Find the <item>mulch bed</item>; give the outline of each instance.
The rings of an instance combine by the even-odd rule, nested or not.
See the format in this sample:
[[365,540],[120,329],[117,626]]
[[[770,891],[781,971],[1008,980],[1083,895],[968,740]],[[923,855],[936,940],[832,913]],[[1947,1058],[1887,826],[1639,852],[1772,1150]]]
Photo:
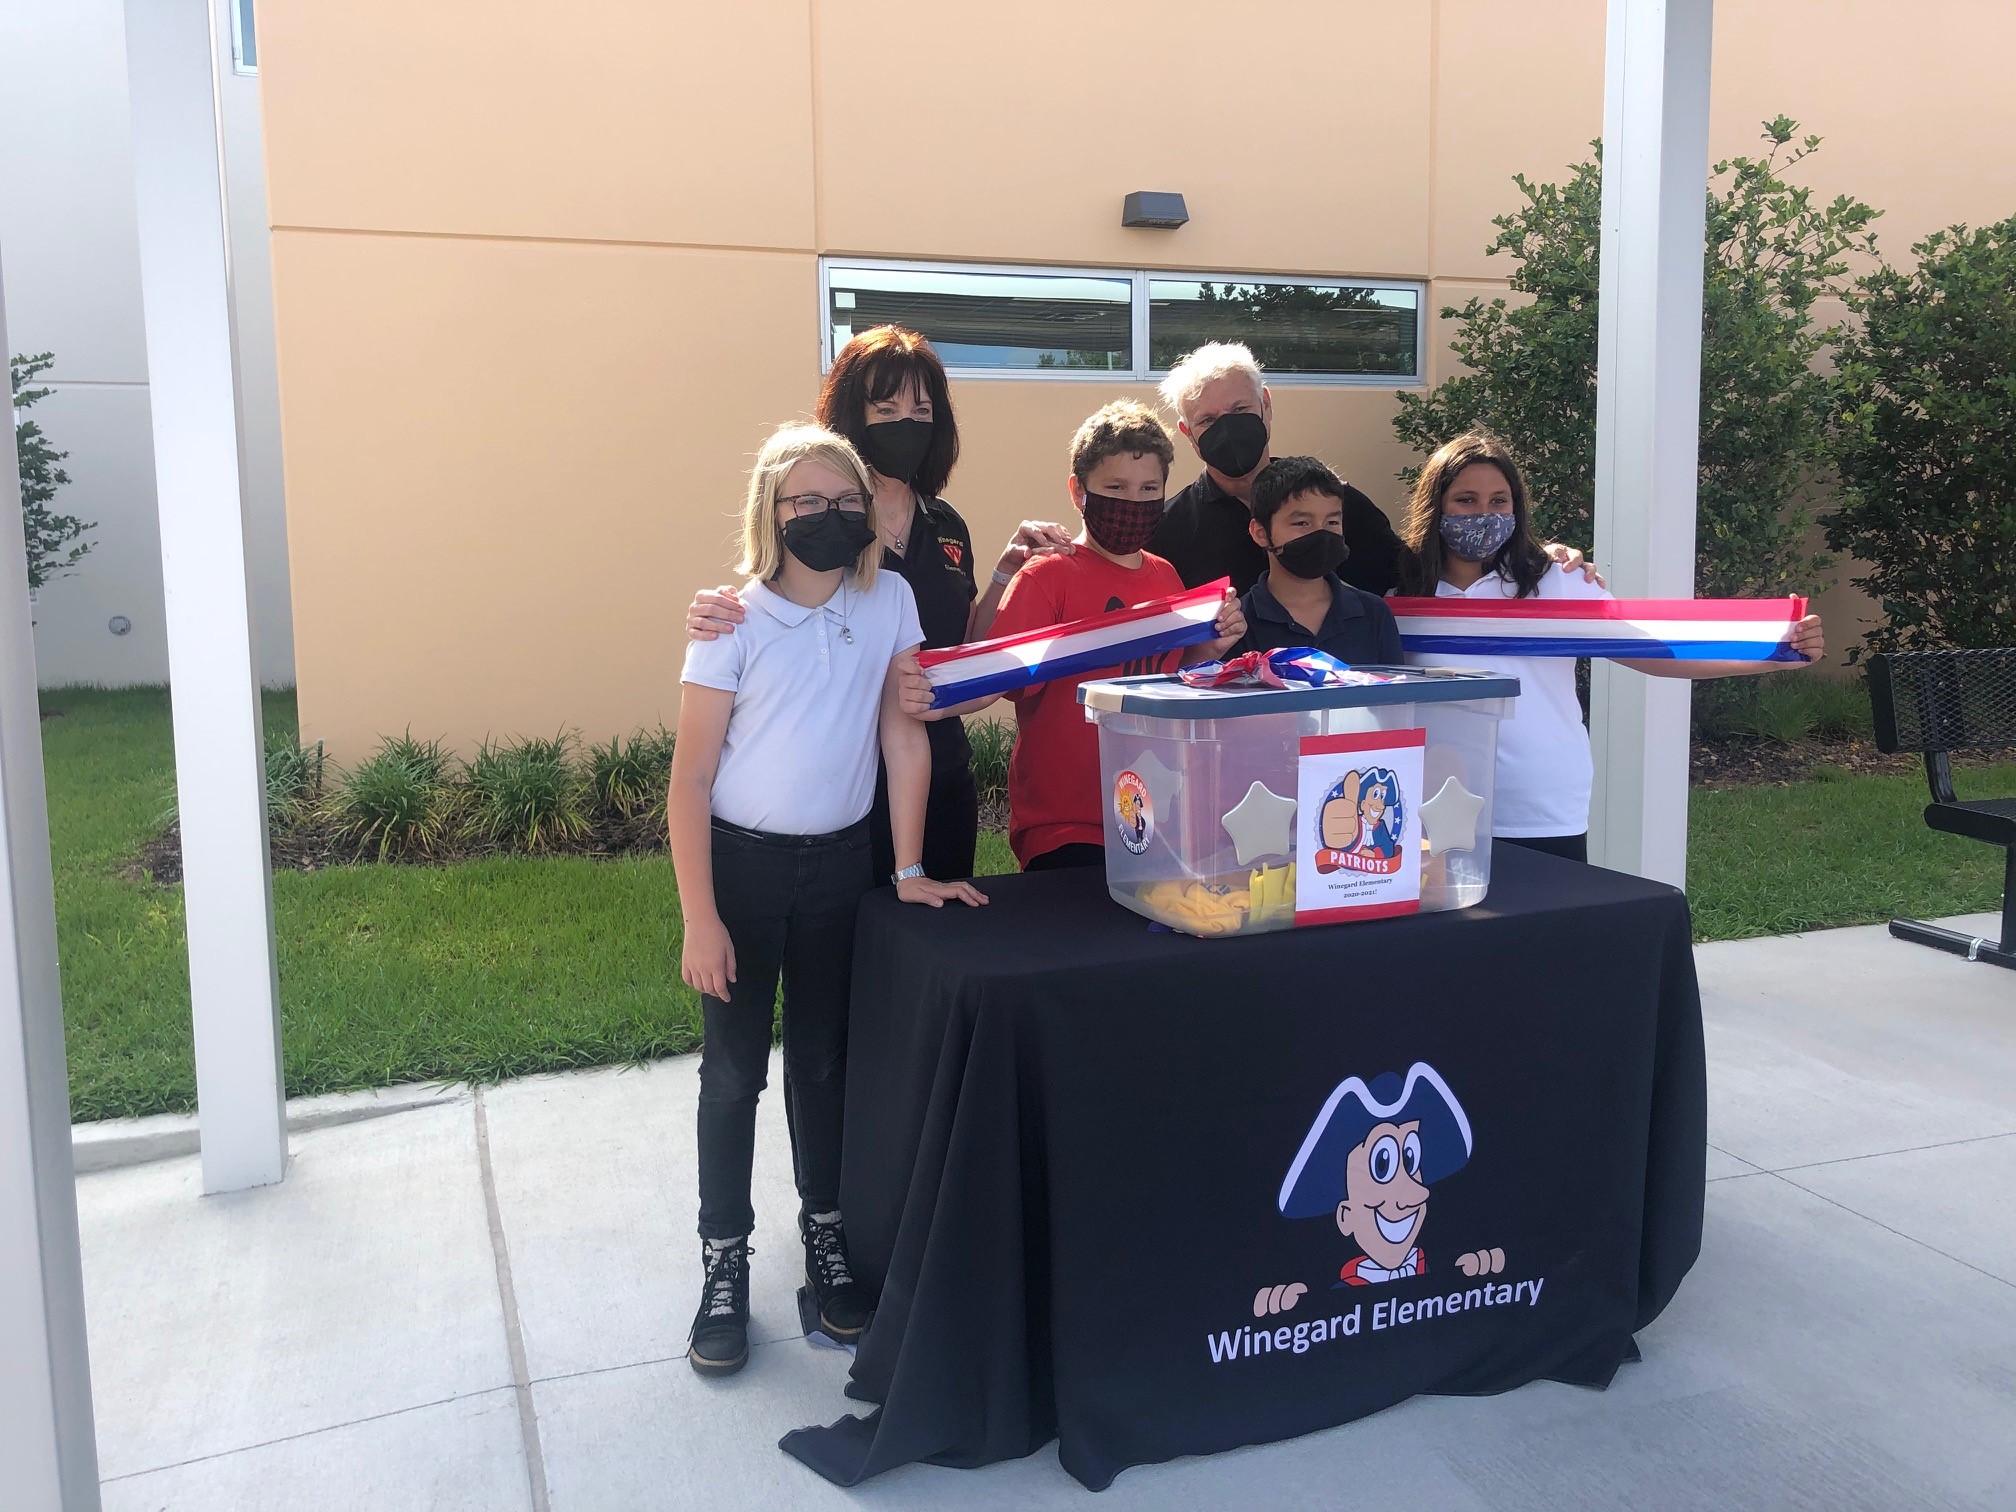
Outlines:
[[[1856,775],[1920,774],[1923,770],[1922,758],[1915,754],[1883,754],[1869,740],[1816,737],[1790,743],[1759,739],[1736,739],[1720,742],[1695,741],[1691,758],[1691,780],[1693,786],[1715,788],[1765,785],[1782,787],[1810,778],[1820,767]],[[2016,748],[1956,754],[1952,763],[1959,768],[2005,764],[2016,759]]]

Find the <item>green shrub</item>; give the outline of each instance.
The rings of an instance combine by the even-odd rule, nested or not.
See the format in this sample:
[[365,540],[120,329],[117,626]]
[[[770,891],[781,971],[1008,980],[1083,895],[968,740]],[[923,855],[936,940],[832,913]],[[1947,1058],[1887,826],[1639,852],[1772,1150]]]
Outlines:
[[1727,679],[1703,684],[1695,689],[1695,725],[1698,735],[1711,740],[1746,739],[1793,743],[1816,737],[1839,739],[1869,738],[1873,730],[1866,686],[1860,679],[1837,680],[1806,671]]
[[523,737],[498,746],[486,739],[465,769],[470,798],[467,823],[470,833],[493,844],[535,852],[583,838],[589,831],[589,787],[573,758],[574,736],[564,731],[552,738]]
[[1787,677],[1753,678],[1754,689],[1746,717],[1739,721],[1738,733],[1760,739],[1789,744],[1807,739],[1816,733],[1816,711],[1803,688],[1767,686],[1794,680]]
[[627,739],[613,737],[605,744],[594,744],[589,747],[589,784],[596,812],[624,822],[660,813],[666,801],[676,737],[661,725],[653,731],[637,730]]
[[[1814,322],[1820,300],[1843,292],[1850,259],[1874,255],[1873,208],[1844,196],[1823,203],[1785,176],[1821,143],[1814,135],[1793,144],[1798,125],[1782,116],[1764,125],[1768,155],[1718,162],[1707,188],[1695,590],[1705,596],[1768,595],[1806,590],[1817,566],[1802,550],[1811,480],[1827,463],[1832,391],[1820,361],[1839,329]],[[1601,180],[1600,160],[1574,164],[1564,185],[1514,180],[1525,203],[1493,221],[1500,233],[1486,251],[1514,259],[1509,286],[1524,302],[1474,299],[1440,313],[1457,324],[1450,347],[1465,370],[1423,395],[1401,393],[1394,427],[1402,441],[1424,455],[1465,430],[1488,427],[1507,442],[1526,470],[1537,529],[1547,538],[1590,547],[1594,493]]]
[[1749,680],[1730,679],[1698,683],[1693,687],[1690,712],[1693,739],[1718,743],[1739,737],[1738,725],[1755,690],[1742,685]]
[[383,740],[377,752],[339,777],[328,805],[338,839],[360,851],[372,851],[380,861],[432,853],[450,841],[455,832],[461,796],[450,779],[450,759],[439,741],[417,741],[409,734]]
[[1012,720],[990,719],[973,719],[966,724],[972,751],[971,767],[980,804],[998,808],[1006,805],[1008,792],[1008,767],[1015,740],[1016,726]]
[[[314,818],[321,808],[324,788],[325,759],[321,741],[310,746],[268,735],[264,753],[265,797],[269,827],[284,830],[296,828]],[[166,803],[158,823],[163,829],[179,823],[179,801],[171,778],[166,790]]]
[[1829,544],[1869,565],[1854,581],[1879,603],[1886,619],[1853,651],[1953,647],[1984,648],[2016,644],[2016,216],[1977,231],[1950,226],[1913,247],[1918,262],[1908,273],[1886,267],[1860,280],[1848,302],[1862,326],[1842,340],[1839,355],[1837,464],[1841,501],[1827,523]]
[[65,576],[96,544],[81,539],[85,532],[95,529],[97,524],[52,511],[51,504],[59,488],[71,482],[68,474],[58,464],[70,454],[53,448],[36,421],[25,417],[25,411],[53,391],[31,386],[36,378],[54,364],[53,354],[44,352],[29,356],[13,355],[9,362],[29,588],[38,588],[52,578]]
[[1808,673],[1789,680],[1805,684],[1802,693],[1811,703],[1815,713],[1814,729],[1816,734],[1842,739],[1874,739],[1873,718],[1866,681],[1859,676],[1847,679],[1827,677]]
[[307,746],[298,741],[268,738],[264,755],[266,801],[269,824],[280,829],[294,829],[314,816],[322,804],[326,758],[321,741]]

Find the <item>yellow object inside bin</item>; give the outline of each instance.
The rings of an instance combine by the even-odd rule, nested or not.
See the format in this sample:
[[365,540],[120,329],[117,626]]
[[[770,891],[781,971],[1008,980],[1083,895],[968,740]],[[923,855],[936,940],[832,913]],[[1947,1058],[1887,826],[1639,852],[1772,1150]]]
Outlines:
[[1150,884],[1139,895],[1144,905],[1158,921],[1185,932],[1207,936],[1234,933],[1244,927],[1251,905],[1250,893],[1222,882],[1176,880]]
[[1135,894],[1152,917],[1175,930],[1207,937],[1233,934],[1263,923],[1292,919],[1294,908],[1294,866],[1292,862],[1282,866],[1266,866],[1244,873],[1228,873],[1216,878],[1171,880],[1150,884]]

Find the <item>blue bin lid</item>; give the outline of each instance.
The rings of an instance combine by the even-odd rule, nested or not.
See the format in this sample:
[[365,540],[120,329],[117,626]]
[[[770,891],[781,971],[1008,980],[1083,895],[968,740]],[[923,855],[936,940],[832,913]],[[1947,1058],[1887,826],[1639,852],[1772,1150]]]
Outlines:
[[1392,680],[1378,684],[1296,688],[1240,687],[1205,688],[1188,686],[1172,673],[1089,681],[1079,688],[1079,701],[1094,712],[1135,714],[1176,719],[1222,719],[1317,709],[1388,706],[1396,704],[1514,698],[1521,694],[1518,678],[1495,672],[1437,668],[1371,666],[1354,669],[1378,673]]

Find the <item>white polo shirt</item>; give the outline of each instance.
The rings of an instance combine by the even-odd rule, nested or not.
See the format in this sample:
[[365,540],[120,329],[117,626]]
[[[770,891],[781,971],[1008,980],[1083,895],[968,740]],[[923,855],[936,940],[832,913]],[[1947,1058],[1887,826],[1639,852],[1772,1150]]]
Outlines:
[[[1503,657],[1488,660],[1489,669],[1518,677],[1522,691],[1498,729],[1493,835],[1514,838],[1580,835],[1588,830],[1593,771],[1591,747],[1575,688],[1575,659],[1563,657]],[[1534,598],[1560,600],[1610,599],[1610,592],[1586,580],[1581,571],[1568,572],[1555,565],[1541,578]],[[1437,597],[1516,598],[1517,582],[1492,572],[1465,590],[1444,582],[1437,585]],[[1408,663],[1423,666],[1477,667],[1481,660],[1475,655],[1407,654]]]
[[912,590],[899,573],[883,570],[866,593],[846,579],[825,606],[800,606],[761,583],[741,591],[747,617],[732,634],[688,645],[681,681],[732,692],[735,697],[712,790],[712,815],[748,829],[789,836],[835,833],[867,817],[872,805],[879,755],[879,713],[889,663],[923,641]]

